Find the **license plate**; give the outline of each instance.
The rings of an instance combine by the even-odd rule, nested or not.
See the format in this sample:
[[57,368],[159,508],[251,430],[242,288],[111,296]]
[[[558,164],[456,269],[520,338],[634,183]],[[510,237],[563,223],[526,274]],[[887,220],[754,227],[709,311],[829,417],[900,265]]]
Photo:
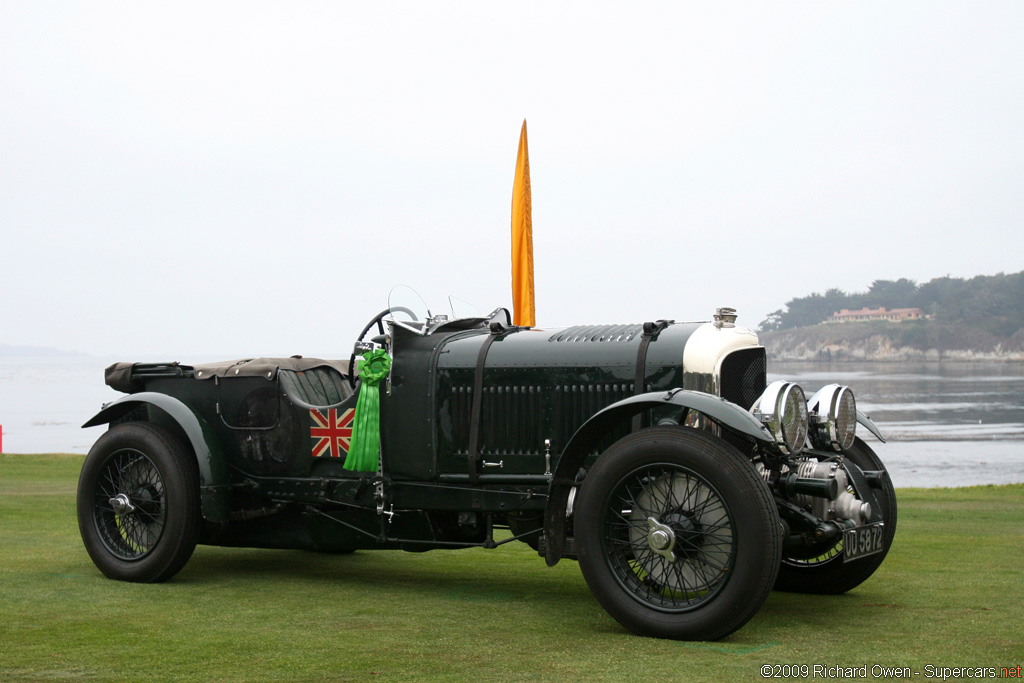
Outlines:
[[881,552],[884,548],[884,527],[882,523],[876,523],[844,530],[843,537],[844,562],[858,559],[873,554]]

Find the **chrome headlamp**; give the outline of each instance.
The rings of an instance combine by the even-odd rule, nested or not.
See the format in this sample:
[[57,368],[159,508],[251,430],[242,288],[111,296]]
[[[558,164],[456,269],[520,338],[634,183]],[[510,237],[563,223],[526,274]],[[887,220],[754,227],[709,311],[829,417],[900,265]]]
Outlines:
[[787,454],[797,454],[804,448],[808,427],[808,409],[804,393],[796,383],[777,381],[768,385],[754,406],[754,411],[759,413],[760,419],[769,430],[781,450]]
[[811,441],[820,448],[840,451],[851,447],[854,442],[857,420],[856,402],[851,388],[836,384],[831,384],[823,387],[814,394],[808,403],[808,408],[811,413]]

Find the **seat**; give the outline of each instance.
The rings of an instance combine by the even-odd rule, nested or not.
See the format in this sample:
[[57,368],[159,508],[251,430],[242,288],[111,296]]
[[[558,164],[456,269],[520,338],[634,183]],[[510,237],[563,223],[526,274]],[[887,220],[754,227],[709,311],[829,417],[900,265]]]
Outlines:
[[282,390],[291,402],[308,409],[336,407],[350,397],[353,393],[346,376],[331,365],[320,365],[299,370],[281,368],[279,374]]

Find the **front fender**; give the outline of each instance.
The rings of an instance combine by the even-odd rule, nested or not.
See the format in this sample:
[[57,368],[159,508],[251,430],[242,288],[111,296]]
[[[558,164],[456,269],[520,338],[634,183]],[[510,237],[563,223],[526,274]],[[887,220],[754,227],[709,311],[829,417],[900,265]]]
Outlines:
[[877,426],[873,422],[870,417],[859,410],[857,410],[857,418],[858,422],[870,431],[880,442],[885,443],[886,440]]
[[564,552],[566,513],[570,492],[575,484],[577,473],[596,443],[611,427],[648,409],[669,404],[697,411],[724,427],[765,442],[774,442],[770,433],[754,416],[739,406],[720,397],[702,392],[678,389],[642,394],[624,399],[605,408],[594,415],[576,431],[563,451],[552,477],[545,514],[545,557],[548,565],[552,566],[558,562]]
[[96,415],[82,426],[86,428],[108,423],[145,404],[162,412],[182,430],[196,455],[199,470],[202,516],[212,522],[227,522],[230,510],[228,474],[225,461],[218,442],[208,424],[194,413],[186,404],[169,395],[153,392],[141,392],[122,397],[107,405]]

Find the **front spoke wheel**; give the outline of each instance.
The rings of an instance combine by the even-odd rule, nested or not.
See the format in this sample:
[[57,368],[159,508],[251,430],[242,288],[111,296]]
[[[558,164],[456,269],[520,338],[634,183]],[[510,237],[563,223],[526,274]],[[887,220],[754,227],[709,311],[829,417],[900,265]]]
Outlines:
[[728,443],[702,431],[677,427],[655,427],[625,436],[602,454],[586,476],[581,487],[574,516],[574,534],[580,566],[589,587],[609,614],[630,630],[642,635],[689,640],[713,640],[734,632],[755,614],[769,594],[781,559],[781,526],[770,491],[746,458]]
[[695,608],[711,599],[725,580],[732,562],[734,538],[731,516],[720,494],[706,480],[684,467],[663,463],[641,468],[626,477],[609,497],[604,522],[608,529],[605,539],[608,562],[618,581],[637,600],[657,610],[682,611]]

